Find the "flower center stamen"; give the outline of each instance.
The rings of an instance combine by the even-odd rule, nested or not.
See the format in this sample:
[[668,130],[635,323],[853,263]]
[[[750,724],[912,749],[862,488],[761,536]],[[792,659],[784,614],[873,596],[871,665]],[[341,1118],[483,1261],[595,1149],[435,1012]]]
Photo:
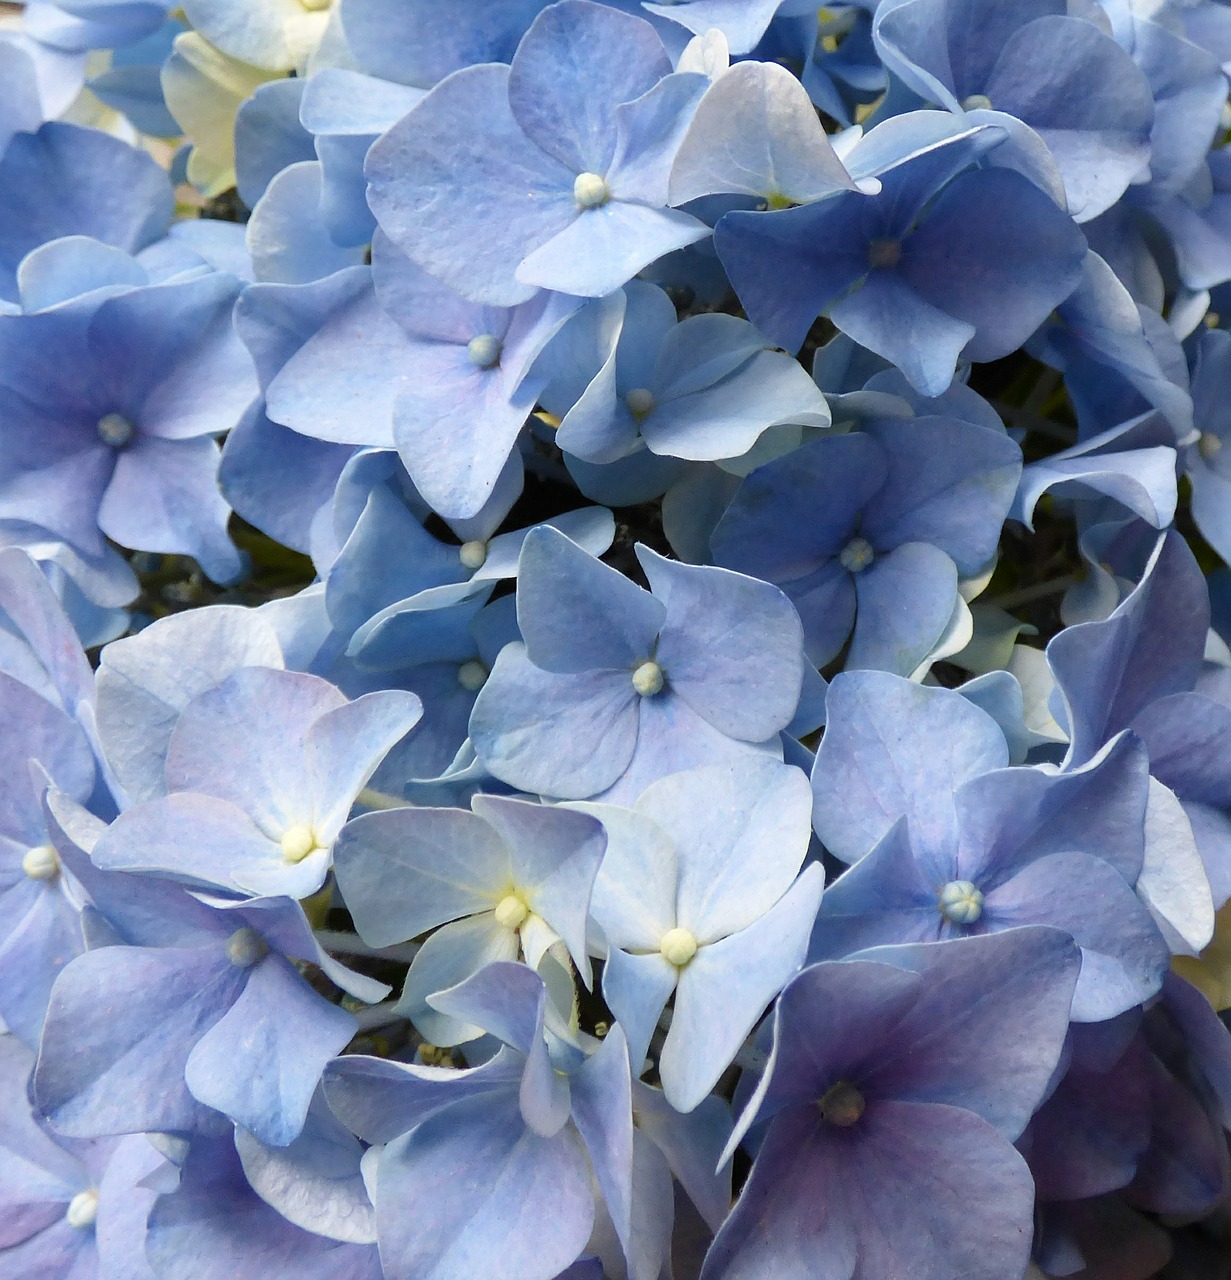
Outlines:
[[574,198],[579,209],[586,210],[599,207],[607,203],[610,198],[610,191],[604,178],[594,172],[583,172],[576,177],[573,190]]
[[656,408],[656,399],[652,391],[643,387],[630,389],[625,396],[625,402],[630,412],[638,422],[644,420]]
[[99,1198],[96,1190],[89,1189],[76,1193],[69,1203],[65,1216],[68,1225],[79,1230],[84,1230],[93,1226],[98,1214]]
[[860,573],[869,567],[874,560],[875,552],[871,544],[862,537],[856,536],[849,541],[839,555],[839,562],[843,568],[852,573]]
[[301,862],[320,847],[315,831],[308,824],[296,823],[286,830],[279,843],[282,854],[286,862],[296,864]]
[[55,849],[49,845],[40,845],[28,849],[22,860],[22,869],[26,876],[34,880],[49,881],[55,878],[60,870],[60,859]]
[[481,334],[471,339],[467,346],[467,356],[470,363],[477,368],[482,369],[492,368],[499,363],[502,353],[502,340],[491,334]]
[[875,239],[870,242],[868,248],[868,258],[869,266],[874,269],[889,269],[897,266],[901,260],[902,254],[902,245],[899,240],[889,239]]
[[115,449],[121,449],[129,443],[135,434],[135,428],[131,421],[118,412],[105,414],[97,423],[97,433],[102,442]]
[[467,691],[476,692],[485,684],[489,674],[488,668],[482,663],[476,660],[469,660],[458,667],[457,679],[460,686]]
[[636,692],[643,697],[652,697],[661,692],[664,684],[664,674],[662,669],[655,661],[647,660],[638,666],[632,676],[632,683]]
[[977,922],[982,914],[984,899],[982,892],[970,881],[957,880],[949,882],[942,886],[938,893],[938,906],[941,913],[946,919],[955,924],[968,925]]
[[692,960],[698,949],[698,944],[694,935],[686,929],[675,927],[664,934],[660,942],[660,952],[667,961],[677,968],[683,968]]
[[268,952],[268,947],[263,938],[251,927],[245,926],[231,935],[226,944],[227,958],[234,967],[243,969],[250,968],[260,961]]
[[841,1080],[829,1088],[817,1103],[823,1121],[836,1127],[847,1128],[858,1122],[866,1109],[866,1101],[862,1092],[849,1081]]
[[511,930],[518,930],[531,913],[527,903],[518,893],[510,893],[499,902],[495,909],[495,920],[498,925]]

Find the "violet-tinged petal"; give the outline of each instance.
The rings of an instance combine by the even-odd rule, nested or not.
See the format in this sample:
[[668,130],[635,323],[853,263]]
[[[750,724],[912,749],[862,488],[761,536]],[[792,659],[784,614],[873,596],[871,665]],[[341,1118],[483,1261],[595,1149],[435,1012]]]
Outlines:
[[733,1058],[760,1015],[803,964],[825,877],[819,864],[808,867],[781,899],[749,926],[710,945],[703,945],[679,974],[671,1027],[658,1064],[666,1098],[680,1112],[689,1112],[704,1099]]
[[641,699],[636,747],[625,770],[609,788],[594,797],[601,802],[632,806],[651,783],[675,773],[704,767],[719,766],[738,769],[764,758],[782,759],[782,735],[776,734],[762,743],[750,743],[728,736],[713,726],[667,687],[657,696]]
[[[197,791],[222,798],[242,808],[275,839],[291,824],[314,818],[311,779],[299,750],[287,746],[306,742],[314,724],[328,712],[346,706],[345,698],[332,684],[316,676],[276,669],[244,668],[195,699],[182,712],[168,746],[166,770],[168,786],[171,791]],[[226,757],[219,754],[219,745],[228,744]]]
[[221,947],[149,949],[117,946],[86,953],[65,967],[53,990],[32,1089],[39,1109],[60,1132],[76,1136],[170,1130],[190,1132],[200,1127],[209,1113],[189,1092],[183,1078],[185,1063],[198,1037],[221,1017],[241,991],[249,975],[230,963]]
[[151,799],[165,792],[163,763],[172,731],[180,714],[192,699],[221,683],[236,669],[247,666],[283,666],[282,651],[275,632],[262,617],[238,606],[221,605],[168,616],[137,635],[107,645],[97,676],[97,719],[106,757],[132,801]]
[[726,1102],[712,1095],[686,1116],[682,1116],[668,1105],[660,1090],[634,1082],[633,1093],[638,1131],[648,1136],[663,1153],[672,1171],[710,1229],[716,1231],[726,1216],[731,1200],[729,1166],[719,1171],[722,1150],[731,1132],[731,1117]]
[[1082,963],[1071,1015],[1076,1022],[1097,1022],[1113,1017],[1149,999],[1159,990],[1170,961],[1170,951],[1148,911],[1117,871],[1103,860],[1081,852],[1056,853],[1037,859],[999,886],[984,893],[984,918],[991,929],[1030,924],[1048,925],[1070,934],[1082,949]]
[[386,946],[414,938],[450,920],[493,908],[510,871],[508,851],[490,825],[475,814],[455,809],[401,808],[361,815],[345,826],[334,853],[339,887],[363,939],[371,946]]
[[114,471],[98,509],[99,529],[119,543],[145,550],[194,556],[208,576],[219,582],[229,582],[239,574],[243,563],[225,530],[230,511],[218,488],[219,446],[209,437],[167,441],[151,434],[139,434],[115,459]]
[[629,1057],[623,1033],[618,1025],[613,1027],[598,1048],[569,1076],[573,1120],[586,1146],[595,1175],[626,1255],[636,1246],[632,1238],[631,1205],[633,1190],[634,1135]]
[[[366,291],[336,307],[284,357],[266,385],[267,412],[271,420],[313,438],[328,442],[389,448],[394,445],[393,404],[405,376],[393,372],[405,366],[411,343],[401,328],[387,316],[371,294]],[[261,303],[268,311],[279,299],[277,295],[260,294],[246,304],[259,316]],[[340,286],[345,274],[340,272],[328,278]]]
[[430,997],[461,984],[493,963],[517,961],[521,940],[517,932],[496,923],[493,913],[485,912],[448,923],[429,936],[420,948],[408,972],[395,1010],[413,1022],[425,1038],[438,1045],[463,1043],[483,1035],[484,1028],[443,1013],[429,1003]]
[[595,795],[614,784],[628,766],[638,740],[639,698],[628,672],[597,671],[561,674],[544,671],[530,662],[522,645],[510,644],[501,653],[477,700],[470,720],[470,734],[480,759],[494,775],[520,789],[566,798],[582,798]]
[[885,483],[868,506],[860,531],[876,547],[887,549],[908,542],[928,542],[950,554],[963,576],[977,573],[993,555],[1021,473],[1021,448],[998,430],[987,430],[952,418],[923,416],[908,420],[876,419],[864,429],[885,447],[889,468]]
[[[387,1147],[380,1158],[376,1198],[382,1257],[388,1280],[440,1280],[481,1271],[497,1257],[506,1280],[551,1280],[580,1254],[589,1235],[594,1213],[589,1171],[582,1145],[569,1127],[551,1138],[541,1138],[525,1127],[514,1099],[497,1095],[464,1099],[427,1119]],[[406,1214],[406,1204],[418,1205],[417,1213]]]
[[631,686],[631,670],[651,656],[651,648],[667,614],[663,603],[617,571],[597,560],[555,529],[541,527],[530,531],[524,540],[519,564],[518,619],[527,658],[547,673],[581,673],[603,669],[627,671]]
[[323,1088],[331,1109],[351,1131],[372,1144],[385,1144],[414,1128],[418,1123],[462,1098],[493,1093],[515,1099],[524,1064],[523,1056],[505,1048],[477,1068],[460,1069],[427,1066],[361,1055],[347,1055],[334,1061],[325,1071]]
[[[1034,1184],[1024,1160],[987,1122],[961,1108],[888,1100],[869,1103],[855,1141],[847,1143],[817,1113],[784,1113],[772,1127],[741,1198],[707,1256],[704,1280],[728,1277],[755,1280],[786,1275],[831,1280],[916,1273],[921,1276],[960,1275],[975,1280],[996,1280],[1023,1272],[1030,1253]],[[973,1208],[980,1226],[976,1232],[962,1229]],[[830,1210],[822,1217],[816,1206],[828,1204]]]
[[437,993],[431,1000],[431,1006],[462,1021],[472,1022],[529,1058],[535,1053],[543,1036],[546,994],[542,980],[528,966],[506,963],[495,963],[487,966],[458,985]]
[[869,959],[910,968],[925,978],[919,998],[896,1024],[890,1045],[867,1067],[868,1089],[899,1099],[960,1106],[981,1116],[1012,1141],[1021,1133],[1044,1094],[1061,1053],[1081,961],[1076,945],[1060,930],[1039,926],[947,942],[876,948],[861,954]]
[[382,1272],[375,1248],[342,1243],[302,1230],[279,1215],[250,1189],[229,1135],[191,1148],[177,1190],[160,1197],[150,1216],[147,1255],[158,1276],[173,1280],[229,1280],[254,1268],[270,1280],[380,1280]]
[[363,1148],[354,1135],[317,1101],[309,1111],[303,1130],[290,1144],[279,1149],[265,1145],[244,1129],[236,1130],[235,1143],[248,1182],[262,1199],[295,1225],[331,1239],[362,1245],[376,1242],[375,1213],[359,1170]]
[[[540,13],[522,40],[513,59],[508,79],[508,105],[527,138],[572,172],[606,173],[614,152],[616,107],[644,95],[673,70],[665,49],[649,22],[617,10],[575,0],[567,0]],[[620,57],[610,57],[611,50],[619,48]]]
[[641,544],[635,550],[655,594],[667,607],[656,657],[672,690],[721,733],[750,742],[763,742],[790,722],[798,703],[803,673],[802,627],[794,607],[779,589],[759,580],[714,567],[685,565],[665,558]]
[[737,193],[768,199],[779,197],[800,205],[853,185],[818,119],[816,111],[796,77],[777,63],[750,61],[736,64],[714,82],[700,102],[676,157],[670,180],[670,202],[677,205],[710,194]]
[[1072,744],[1069,755],[1069,766],[1085,762],[1114,734],[1131,723],[1134,716],[1159,697],[1192,689],[1201,665],[1209,616],[1209,600],[1203,576],[1181,535],[1171,532],[1161,537],[1139,585],[1106,621],[1079,624],[1065,629],[1048,645],[1047,656],[1067,706]]
[[899,820],[868,855],[856,862],[826,888],[808,952],[809,962],[841,958],[870,947],[899,943],[936,941],[947,933],[946,921],[939,908],[936,888],[955,879],[951,866],[945,867],[943,858],[931,859],[912,850],[906,819]]
[[678,148],[698,103],[711,84],[708,76],[695,72],[682,71],[666,76],[639,98],[621,104],[616,110],[616,146],[611,169],[606,177],[614,199],[658,207],[674,202],[669,200],[669,180]]
[[909,816],[913,841],[921,853],[938,855],[955,844],[958,829],[953,795],[967,779],[1008,764],[1008,751],[1003,734],[992,718],[958,694],[942,689],[923,688],[890,674],[863,672],[838,675],[829,687],[827,727],[813,771],[814,827],[831,852],[849,863],[866,854],[900,817]]
[[207,1030],[186,1057],[185,1080],[194,1097],[227,1115],[270,1146],[287,1146],[301,1131],[311,1098],[325,1066],[350,1040],[358,1026],[353,1016],[319,996],[283,956],[268,956],[253,967],[245,986],[229,1009]]
[[960,834],[949,878],[991,883],[1018,870],[1025,860],[1077,851],[1104,859],[1132,887],[1143,867],[1145,822],[1150,764],[1139,742],[1125,734],[1087,766],[1057,774],[1021,769],[999,770],[971,780],[960,790],[956,801]]
[[[414,261],[463,295],[495,306],[511,306],[531,298],[535,288],[514,280],[514,272],[526,254],[571,224],[579,216],[573,194],[575,171],[548,156],[527,138],[509,108],[509,71],[505,66],[479,65],[459,70],[435,87],[412,111],[372,146],[366,164],[370,203],[382,230]],[[441,235],[441,218],[450,227],[448,236]],[[482,136],[483,146],[475,147],[474,134]]]
[[198,886],[214,886],[254,893],[298,892],[303,897],[318,887],[328,868],[324,849],[291,866],[284,857],[277,841],[261,830],[242,809],[228,801],[189,792],[182,792],[127,809],[101,836],[92,854],[101,868],[116,871],[166,872]]
[[882,669],[907,678],[913,674],[943,638],[958,598],[958,576],[955,564],[943,550],[926,542],[910,542],[892,549],[855,576],[856,618],[845,670]]

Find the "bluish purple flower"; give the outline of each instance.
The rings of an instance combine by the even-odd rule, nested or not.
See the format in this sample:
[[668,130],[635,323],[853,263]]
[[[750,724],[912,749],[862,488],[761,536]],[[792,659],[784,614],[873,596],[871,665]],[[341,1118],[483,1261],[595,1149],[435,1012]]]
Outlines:
[[493,774],[512,785],[561,798],[632,800],[653,780],[681,769],[781,752],[777,735],[794,718],[803,678],[802,630],[793,606],[776,587],[726,570],[679,564],[639,545],[636,552],[653,590],[649,593],[590,556],[553,529],[533,530],[523,545],[518,593],[518,621],[525,644],[506,646],[474,706],[469,729],[480,759]]
[[510,67],[489,63],[455,71],[371,148],[367,163],[370,201],[382,230],[416,263],[465,297],[504,308],[528,300],[538,287],[584,296],[600,296],[620,286],[655,259],[710,234],[704,222],[666,207],[668,175],[675,148],[708,79],[695,73],[676,73],[652,24],[587,0],[565,0],[542,11],[518,46]]
[[776,343],[797,351],[817,315],[826,314],[842,332],[896,364],[918,391],[934,397],[949,387],[958,359],[995,360],[1015,350],[1078,283],[1086,242],[1068,215],[1026,177],[1009,169],[975,167],[980,158],[1005,138],[996,126],[963,127],[955,118],[935,112],[913,112],[889,119],[872,130],[844,158],[853,178],[878,178],[878,194],[846,191],[789,210],[727,213],[715,230],[715,247],[751,320]]
[[899,1273],[997,1280],[1023,1272],[1029,1255],[1034,1188],[1026,1163],[1011,1145],[1042,1098],[1062,1049],[1078,962],[1074,947],[1055,930],[1019,929],[1001,935],[909,948],[882,948],[859,959],[811,966],[794,979],[777,1002],[771,1058],[734,1132],[767,1122],[747,1184],[706,1257],[703,1280],[809,1275],[817,1280],[867,1280]]

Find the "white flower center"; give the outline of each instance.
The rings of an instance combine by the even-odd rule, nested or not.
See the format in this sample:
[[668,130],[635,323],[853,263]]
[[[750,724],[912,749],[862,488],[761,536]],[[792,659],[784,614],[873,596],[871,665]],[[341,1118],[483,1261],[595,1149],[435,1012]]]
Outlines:
[[471,339],[467,346],[467,355],[471,364],[480,369],[490,368],[498,364],[502,353],[502,343],[500,339],[490,334],[482,334]]
[[992,109],[992,103],[989,97],[983,94],[972,94],[963,100],[961,104],[962,108],[967,111]]
[[691,932],[677,926],[665,933],[660,941],[660,952],[669,963],[678,968],[686,966],[694,957],[698,949],[697,940]]
[[459,559],[463,567],[470,570],[477,570],[483,566],[488,556],[488,546],[484,541],[472,540],[463,543],[458,552]]
[[610,191],[604,178],[596,173],[584,172],[576,177],[573,190],[574,198],[579,209],[586,210],[602,206],[610,199]]
[[516,930],[523,924],[530,914],[530,910],[524,899],[518,893],[510,893],[501,900],[495,909],[495,922],[506,929]]
[[287,829],[279,841],[282,854],[286,862],[294,864],[301,862],[311,854],[321,847],[314,829],[307,824],[297,823]]
[[135,427],[129,420],[119,413],[113,412],[105,415],[97,422],[97,432],[100,439],[109,446],[116,449],[122,448],[130,442],[135,432]]
[[949,882],[940,889],[938,895],[938,904],[941,914],[950,921],[957,924],[967,925],[975,923],[981,916],[985,897],[971,881],[959,880]]
[[457,679],[460,686],[465,690],[475,692],[482,688],[488,678],[489,672],[484,664],[476,660],[472,660],[464,663],[458,668]]
[[54,879],[60,871],[60,859],[55,849],[49,845],[40,845],[28,849],[22,860],[22,870],[30,879],[48,881]]
[[652,391],[646,388],[639,387],[630,390],[625,397],[625,402],[629,410],[638,421],[642,420],[652,412],[656,406],[656,399]]
[[1223,446],[1222,440],[1217,436],[1209,432],[1205,432],[1200,435],[1197,445],[1198,451],[1205,461],[1210,462],[1219,454]]
[[643,697],[651,697],[657,695],[662,690],[664,682],[664,674],[662,668],[654,661],[648,660],[637,667],[632,676],[632,683],[636,692]]
[[852,573],[859,573],[865,570],[872,562],[875,556],[874,548],[866,539],[856,536],[849,541],[839,555],[839,561],[843,568]]
[[268,952],[268,947],[264,940],[252,927],[245,926],[231,935],[226,944],[226,954],[231,964],[238,968],[250,968],[261,960]]
[[862,1116],[866,1107],[866,1101],[860,1090],[848,1081],[843,1080],[830,1087],[817,1103],[822,1118],[826,1123],[843,1128],[853,1126]]
[[76,1194],[69,1203],[65,1216],[67,1223],[72,1227],[83,1230],[94,1225],[98,1212],[99,1198],[96,1190],[88,1189]]

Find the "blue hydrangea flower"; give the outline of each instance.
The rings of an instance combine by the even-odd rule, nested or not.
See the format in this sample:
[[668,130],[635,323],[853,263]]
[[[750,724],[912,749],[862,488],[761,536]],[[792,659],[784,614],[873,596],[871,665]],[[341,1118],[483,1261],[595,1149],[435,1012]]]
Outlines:
[[609,842],[595,888],[593,915],[608,944],[603,973],[603,996],[628,1037],[634,1070],[640,1066],[667,1001],[675,995],[670,1027],[657,1064],[665,1098],[677,1111],[691,1112],[708,1094],[767,1005],[802,963],[825,877],[814,864],[796,878],[809,844],[811,803],[802,772],[768,760],[739,768],[710,768],[673,775],[647,787],[632,811],[601,804],[580,806],[602,820]]
[[77,1280],[82,1276],[123,1275],[139,1280],[154,1280],[144,1253],[145,1234],[143,1216],[148,1213],[156,1195],[142,1181],[159,1170],[165,1162],[144,1136],[92,1141],[55,1140],[31,1114],[27,1090],[34,1055],[11,1036],[0,1037],[0,1089],[4,1118],[0,1131],[0,1273],[14,1277],[39,1275],[47,1280]]
[[[1056,930],[1018,929],[999,935],[912,948],[882,948],[859,959],[811,966],[794,979],[777,1002],[771,1058],[734,1132],[741,1137],[753,1123],[766,1124],[750,1177],[706,1257],[702,1280],[739,1276],[743,1280],[803,1273],[824,1280],[916,1273],[994,1280],[1023,1272],[1029,1255],[1034,1188],[1026,1163],[1012,1146],[1041,1099],[1060,1056],[1079,962],[1075,948]],[[979,1230],[968,1227],[975,1205]]]
[[379,999],[389,988],[328,961],[315,942],[301,908],[288,898],[201,902],[176,886],[114,876],[104,883],[96,873],[89,886],[97,915],[95,936],[106,943],[78,957],[62,970],[52,992],[32,1089],[40,1112],[57,1132],[79,1137],[152,1131],[218,1133],[225,1114],[269,1145],[285,1146],[299,1134],[325,1063],[351,1039],[357,1026],[354,1017],[315,992],[288,957],[316,963],[334,980],[361,999]]
[[1149,83],[1128,54],[1093,22],[1069,15],[1062,0],[1033,0],[1027,4],[1004,6],[993,0],[888,0],[878,6],[873,25],[874,41],[887,66],[915,92],[949,110],[970,115],[971,123],[997,122],[1006,114],[1032,127],[1047,144],[1062,172],[1070,210],[1079,222],[1096,216],[1112,205],[1151,160],[1150,133],[1155,111]]
[[[1139,743],[1124,737],[1083,770],[1058,774],[1023,768],[981,769],[999,749],[1000,730],[955,691],[915,687],[893,677],[861,673],[837,676],[830,689],[827,726],[813,773],[817,829],[833,853],[855,864],[828,889],[813,938],[811,958],[839,958],[870,946],[996,932],[1026,924],[1043,924],[1068,932],[1082,948],[1082,967],[1072,1014],[1079,1022],[1112,1018],[1157,993],[1171,954],[1148,910],[1132,892],[1144,862],[1148,789],[1147,762]],[[912,755],[930,762],[926,784],[899,780],[903,757],[882,744],[910,740]],[[861,828],[886,831],[872,850],[859,849]]]
[[370,201],[382,230],[414,261],[462,295],[490,305],[511,306],[529,299],[537,287],[597,297],[619,287],[654,259],[710,234],[705,223],[666,207],[668,174],[675,145],[709,79],[696,73],[676,73],[652,24],[587,0],[565,0],[542,11],[518,46],[510,67],[488,64],[463,68],[447,78],[371,148],[367,162]]
[[167,795],[126,810],[103,836],[92,855],[99,866],[114,870],[158,871],[230,892],[305,898],[322,886],[331,864],[333,846],[355,800],[387,752],[419,721],[422,706],[413,694],[397,690],[376,691],[349,702],[331,683],[312,675],[246,666],[186,705],[169,737],[164,765]]
[[554,440],[566,453],[592,463],[614,462],[644,446],[655,454],[695,461],[743,457],[768,429],[780,425],[829,426],[829,414],[822,393],[794,358],[772,349],[749,322],[723,314],[694,315],[678,323],[670,298],[658,287],[633,280],[618,294],[589,305],[544,353],[534,370],[552,379],[548,388],[538,387],[543,405],[561,418]]
[[432,995],[463,981],[490,962],[524,959],[535,968],[553,948],[561,960],[570,958],[588,985],[590,968],[585,942],[591,891],[606,842],[597,820],[584,814],[502,797],[475,795],[470,813],[459,809],[406,808],[362,815],[348,824],[339,843],[337,873],[340,888],[362,937],[372,946],[386,946],[434,931],[414,957],[398,1007],[433,1044],[455,1044],[479,1035],[480,1027],[453,1023],[430,1004]]
[[52,121],[34,132],[16,134],[0,157],[0,301],[17,302],[16,270],[24,256],[40,245],[62,236],[88,236],[131,254],[145,248],[164,234],[173,212],[173,194],[167,175],[148,154],[100,131]]
[[795,609],[776,587],[725,570],[679,564],[638,545],[637,556],[654,590],[648,593],[550,528],[531,531],[523,544],[518,591],[518,622],[525,644],[505,647],[476,702],[469,729],[481,762],[496,776],[516,787],[562,798],[632,800],[653,780],[682,768],[749,758],[749,752],[780,755],[779,732],[794,719],[803,678],[802,630]]
[[775,583],[794,601],[804,624],[807,654],[818,667],[833,659],[850,637],[846,668],[879,668],[910,676],[944,637],[959,601],[958,579],[976,576],[992,558],[1020,476],[1020,449],[1003,433],[942,416],[865,421],[860,431],[818,440],[759,468],[745,479],[710,537],[715,562]]
[[980,157],[1003,140],[1004,131],[992,126],[963,127],[954,117],[934,112],[912,112],[878,124],[844,159],[853,178],[878,178],[879,193],[844,192],[789,210],[727,213],[715,229],[715,247],[751,320],[772,339],[796,351],[818,314],[826,314],[843,333],[897,365],[918,391],[935,397],[949,387],[958,359],[992,360],[1013,352],[1079,282],[1086,241],[1067,214],[1030,180],[1007,168],[973,168]]
[[177,1186],[162,1193],[149,1212],[145,1253],[158,1276],[173,1280],[227,1280],[258,1264],[267,1280],[383,1280],[377,1249],[373,1245],[342,1242],[301,1228],[284,1218],[251,1188],[237,1154],[235,1142],[229,1136],[195,1140],[182,1157]]
[[217,271],[156,284],[135,261],[93,242],[69,240],[49,245],[26,261],[34,266],[23,287],[28,309],[25,314],[0,316],[0,443],[0,517],[31,521],[92,556],[102,553],[105,536],[134,549],[191,554],[218,581],[236,577],[242,563],[226,532],[227,507],[217,489],[218,447],[214,437],[235,423],[255,398],[252,365],[230,326],[230,313],[242,282]]
[[505,1047],[481,1066],[463,1071],[415,1066],[364,1057],[344,1057],[331,1066],[325,1089],[334,1111],[364,1140],[384,1144],[376,1174],[376,1205],[382,1264],[391,1280],[431,1277],[440,1280],[500,1258],[501,1274],[511,1280],[550,1280],[581,1255],[595,1218],[595,1195],[601,1195],[620,1242],[628,1248],[633,1150],[631,1089],[626,1042],[617,1026],[588,1055],[559,1023],[540,978],[525,966],[495,962],[464,983],[432,998],[440,1012],[490,1031]]

